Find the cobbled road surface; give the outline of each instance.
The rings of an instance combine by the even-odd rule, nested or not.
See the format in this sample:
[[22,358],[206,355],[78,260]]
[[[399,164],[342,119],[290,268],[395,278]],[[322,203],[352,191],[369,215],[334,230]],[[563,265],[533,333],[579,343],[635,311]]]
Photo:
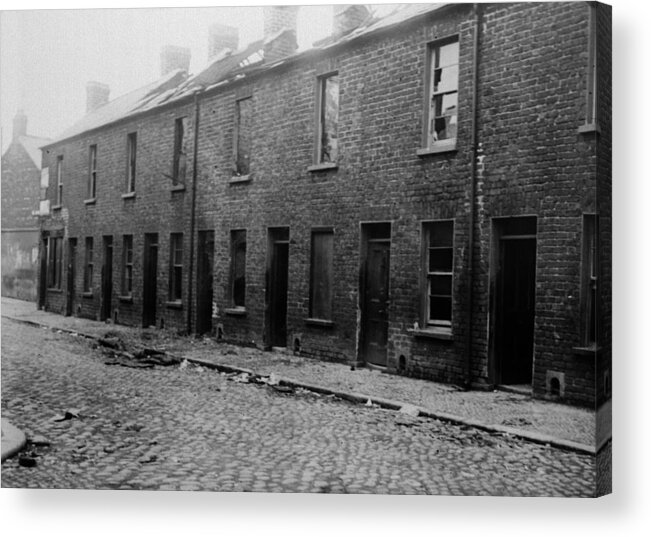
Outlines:
[[[299,390],[283,394],[270,386],[239,382],[237,378],[199,367],[159,366],[146,370],[106,364],[107,358],[91,341],[2,319],[2,414],[40,445],[29,444],[21,454],[2,463],[2,487],[341,493],[563,496],[593,496],[595,465],[592,457],[425,418],[415,418],[396,412],[352,403]],[[36,462],[32,468],[19,464],[20,456]]]

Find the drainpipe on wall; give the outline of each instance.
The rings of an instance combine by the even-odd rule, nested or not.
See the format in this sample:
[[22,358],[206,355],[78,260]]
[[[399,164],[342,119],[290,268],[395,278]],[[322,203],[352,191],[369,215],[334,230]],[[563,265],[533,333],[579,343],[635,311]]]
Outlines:
[[193,292],[194,249],[195,218],[196,208],[196,197],[198,166],[198,151],[199,129],[199,95],[202,88],[194,92],[194,113],[195,111],[194,126],[193,159],[191,198],[190,231],[190,249],[189,264],[188,287],[187,324],[187,331],[188,335],[192,333],[192,314]]
[[478,153],[477,134],[478,84],[479,44],[479,36],[481,25],[481,14],[480,7],[476,2],[473,6],[473,13],[475,21],[475,27],[473,40],[472,105],[471,144],[472,151],[471,160],[471,184],[470,197],[468,267],[468,295],[465,373],[465,388],[470,390],[472,375],[471,367],[472,363],[472,332],[473,310],[473,283],[474,245],[475,239],[474,235],[476,200],[477,160]]

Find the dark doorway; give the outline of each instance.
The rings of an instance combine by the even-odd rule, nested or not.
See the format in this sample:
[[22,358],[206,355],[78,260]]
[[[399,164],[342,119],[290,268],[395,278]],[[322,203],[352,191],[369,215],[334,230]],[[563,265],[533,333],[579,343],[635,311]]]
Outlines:
[[113,254],[113,240],[112,236],[103,236],[103,263],[101,271],[101,307],[100,320],[111,319],[112,303],[112,276]]
[[65,315],[70,317],[73,313],[75,294],[76,266],[77,238],[70,238],[68,241],[68,252],[67,275],[67,285],[66,306]]
[[289,228],[271,228],[269,232],[269,239],[268,243],[269,249],[267,294],[268,340],[270,347],[285,347],[287,343],[287,303],[288,281],[289,233]]
[[532,379],[535,306],[536,252],[535,218],[513,218],[499,224],[498,267],[496,276],[495,327],[494,355],[498,384],[521,385],[531,384]]
[[45,307],[47,284],[47,264],[48,242],[48,238],[44,233],[41,240],[40,259],[39,283],[38,302],[38,309],[44,309]]
[[143,327],[156,326],[157,287],[157,268],[158,246],[158,234],[154,233],[145,234],[143,268]]
[[361,333],[360,338],[361,360],[365,363],[382,366],[387,366],[388,317],[390,260],[390,237],[391,229],[389,223],[363,225],[362,231],[363,246],[362,250],[361,313]]
[[212,331],[213,278],[214,244],[214,231],[198,231],[197,269],[197,287],[196,294],[197,298],[196,325],[196,330],[198,334],[211,333]]

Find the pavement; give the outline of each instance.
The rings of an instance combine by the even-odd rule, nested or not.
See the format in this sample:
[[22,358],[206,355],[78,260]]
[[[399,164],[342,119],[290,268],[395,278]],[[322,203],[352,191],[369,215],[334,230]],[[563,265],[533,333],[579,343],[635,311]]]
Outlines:
[[[527,395],[496,391],[464,391],[450,385],[382,373],[376,370],[360,369],[352,371],[349,365],[323,362],[285,352],[268,352],[218,342],[210,338],[182,337],[164,330],[134,328],[73,317],[67,317],[39,310],[34,303],[2,297],[2,317],[56,332],[98,340],[107,336],[117,338],[128,348],[144,346],[164,351],[168,355],[189,363],[230,373],[237,373],[254,380],[272,379],[276,384],[297,388],[324,395],[331,395],[356,403],[396,410],[409,415],[430,418],[593,456],[609,443],[611,436],[611,402],[596,411],[535,399]],[[25,442],[25,436],[3,418],[2,423],[2,460],[21,449]]]

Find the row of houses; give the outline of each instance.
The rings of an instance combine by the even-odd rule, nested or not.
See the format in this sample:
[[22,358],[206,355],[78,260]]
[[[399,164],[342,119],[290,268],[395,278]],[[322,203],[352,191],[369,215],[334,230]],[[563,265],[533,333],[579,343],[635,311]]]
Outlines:
[[88,114],[43,149],[40,255],[39,308],[136,326],[155,326],[268,349],[284,347],[302,355],[482,389],[500,386],[590,407],[610,396],[611,316],[610,251],[611,222],[610,7],[595,3],[410,4],[379,20],[363,5],[336,6],[332,36],[299,53],[296,46],[296,6],[266,6],[264,38],[240,48],[235,29],[217,24],[210,29],[211,62],[205,70],[188,77],[189,51],[174,46],[163,49],[161,80],[109,102],[107,85],[88,84]]

